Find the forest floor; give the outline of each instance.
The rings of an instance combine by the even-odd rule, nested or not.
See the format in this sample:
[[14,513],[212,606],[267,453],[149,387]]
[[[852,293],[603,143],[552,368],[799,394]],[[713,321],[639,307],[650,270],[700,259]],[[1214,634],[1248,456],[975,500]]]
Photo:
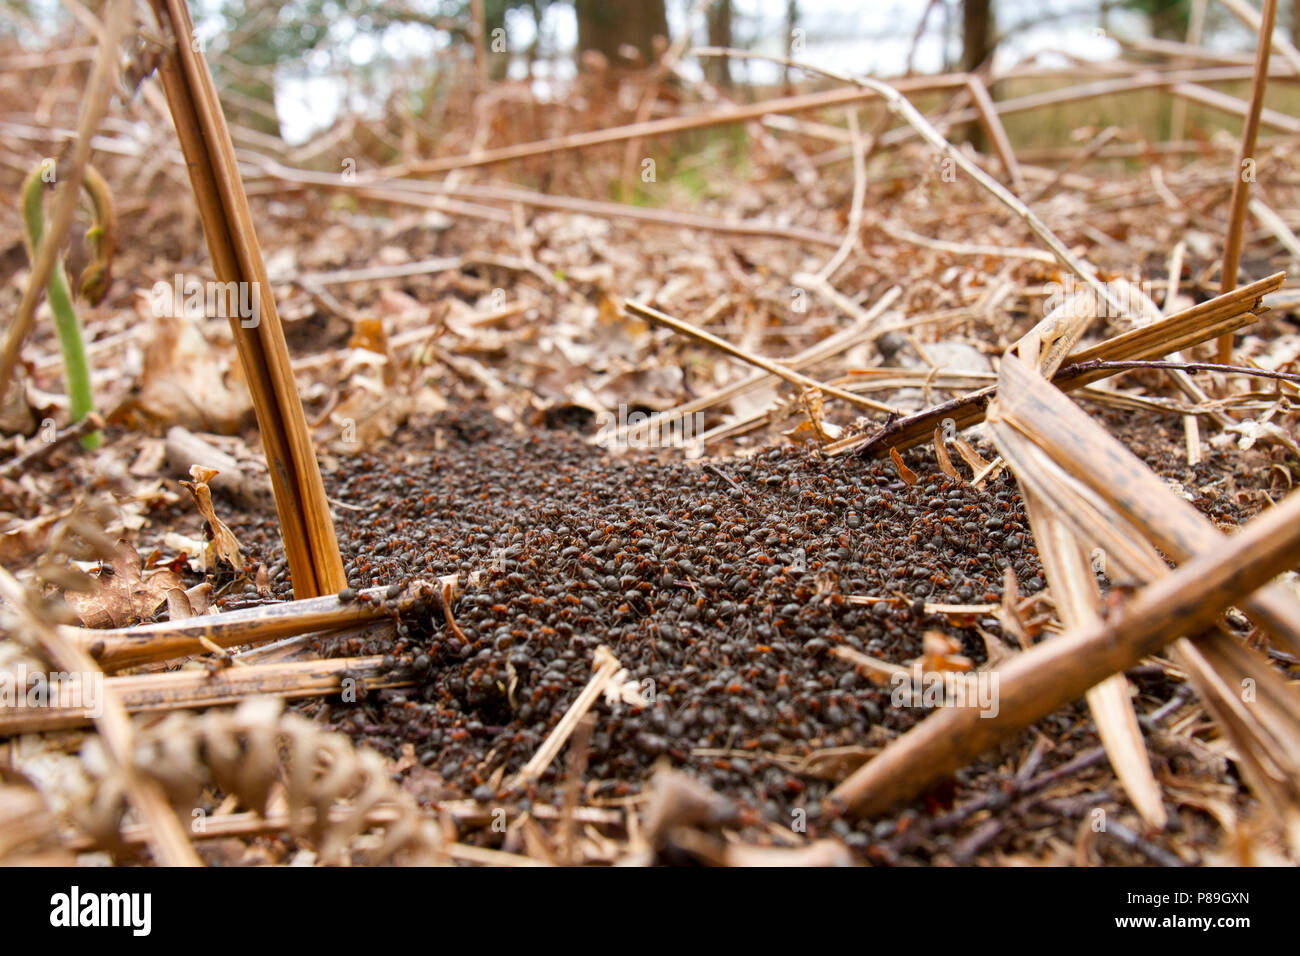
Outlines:
[[[741,166],[734,139],[707,138],[657,160],[662,183],[642,183],[640,207],[712,217],[714,225],[689,227],[499,202],[480,216],[365,202],[345,192],[309,191],[248,169],[258,231],[320,461],[351,589],[459,576],[451,612],[421,604],[396,614],[393,626],[243,650],[243,662],[379,655],[397,687],[297,700],[290,709],[382,755],[394,780],[432,816],[453,814],[459,843],[549,860],[622,861],[652,805],[693,825],[659,842],[661,862],[763,861],[765,848],[789,849],[788,861],[896,864],[1205,864],[1274,859],[1274,831],[1235,769],[1234,755],[1171,658],[1149,657],[1127,675],[1169,822],[1161,833],[1144,826],[1112,770],[1085,702],[1068,705],[909,804],[865,822],[832,814],[822,802],[833,786],[928,714],[839,654],[843,647],[901,667],[962,659],[979,666],[1060,631],[1015,479],[1008,470],[980,482],[942,470],[928,442],[892,460],[823,454],[823,440],[885,421],[771,380],[687,420],[703,447],[600,447],[593,439],[630,414],[666,410],[752,375],[749,365],[625,312],[625,300],[641,301],[759,355],[781,360],[824,341],[883,300],[884,307],[844,349],[802,370],[824,383],[862,382],[864,370],[899,372],[874,398],[911,412],[990,382],[1002,352],[1040,319],[1065,278],[1020,223],[963,177],[951,182],[928,149],[908,144],[870,158],[858,240],[828,276],[811,282],[849,229],[855,178],[846,161],[814,166],[816,137],[751,127]],[[83,313],[100,405],[109,420],[101,450],[63,445],[0,484],[0,563],[17,572],[39,561],[54,527],[88,494],[111,494],[118,513],[111,530],[131,544],[142,602],[74,601],[88,626],[168,620],[177,587],[224,611],[293,598],[257,432],[226,319],[155,309],[157,283],[212,278],[180,165],[102,154],[119,206],[120,251],[109,298]],[[1166,312],[1213,297],[1233,150],[1206,140],[1198,156],[1099,161],[1034,174],[1035,211],[1108,279],[1142,282]],[[1077,395],[1083,407],[1222,530],[1233,531],[1287,492],[1300,472],[1286,446],[1202,424],[1196,464],[1189,464],[1183,402],[1160,372],[1139,370]],[[189,470],[168,439],[179,426],[237,460],[240,485],[212,484],[216,513],[232,530],[249,565],[201,567],[205,522],[178,482]],[[46,318],[24,352],[24,391],[4,408],[9,433],[30,437],[64,418],[59,351]],[[556,759],[523,788],[507,788],[589,682],[601,646],[626,670],[584,723],[582,764]],[[61,813],[76,801],[61,792],[83,742],[80,730],[12,738],[8,760]],[[602,198],[617,192],[621,146],[558,155],[544,166],[549,193]],[[1300,337],[1296,311],[1280,306],[1238,335],[1236,362],[1296,372]],[[1226,408],[1268,419],[1294,437],[1296,407],[1281,393],[1208,374],[1198,377]],[[208,862],[282,862],[304,846],[285,834],[195,841]],[[15,209],[0,209],[0,313],[14,311],[28,272]],[[1282,143],[1268,148],[1276,170],[1259,193],[1289,215],[1297,206],[1295,167]],[[1285,248],[1253,233],[1242,270],[1256,279],[1293,265]],[[212,658],[144,665],[138,674],[210,667]],[[984,426],[965,434],[986,461],[998,455]],[[1125,330],[1124,319],[1100,319],[1082,344]],[[1293,683],[1300,660],[1270,648],[1271,663]],[[462,174],[485,191],[504,182],[492,168]],[[1103,592],[1121,599],[1127,585],[1096,568]],[[221,792],[204,791],[208,813],[230,812]],[[1167,261],[1181,243],[1177,289],[1168,288]],[[721,228],[718,222],[761,224],[757,235]],[[15,456],[39,439],[10,438]],[[520,177],[541,186],[536,164]]]

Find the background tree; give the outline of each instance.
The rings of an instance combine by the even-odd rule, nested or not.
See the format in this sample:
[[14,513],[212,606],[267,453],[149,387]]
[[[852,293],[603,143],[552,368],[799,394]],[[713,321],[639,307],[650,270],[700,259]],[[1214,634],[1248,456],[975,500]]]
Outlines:
[[574,0],[578,23],[578,55],[589,50],[601,53],[613,67],[627,62],[619,51],[625,46],[631,46],[638,51],[645,65],[655,62],[654,37],[667,38],[669,34],[664,0]]
[[1187,35],[1191,14],[1192,0],[1128,0],[1127,6],[1143,13],[1147,16],[1153,36],[1166,40],[1184,41]]
[[994,14],[992,0],[962,0],[962,26],[963,50],[961,64],[962,70],[968,72],[977,72],[991,57],[996,46]]
[[[966,72],[975,73],[990,63],[996,46],[996,30],[992,0],[962,0],[962,46],[961,69]],[[970,123],[961,131],[961,135],[974,145],[977,149],[984,150],[987,146],[982,128],[976,123]]]
[[[733,8],[731,0],[714,0],[707,12],[708,45],[719,47],[730,47],[734,46],[732,25],[733,17]],[[725,89],[730,88],[732,84],[729,59],[724,56],[705,59],[706,76],[712,83]]]

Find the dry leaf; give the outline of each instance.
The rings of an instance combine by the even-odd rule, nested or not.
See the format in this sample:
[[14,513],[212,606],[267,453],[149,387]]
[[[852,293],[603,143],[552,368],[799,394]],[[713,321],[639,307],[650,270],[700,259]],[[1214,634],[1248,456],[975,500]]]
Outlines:
[[240,381],[228,386],[225,371],[233,365],[233,352],[213,346],[206,341],[194,321],[183,315],[154,315],[150,297],[143,294],[137,298],[137,310],[151,326],[145,341],[138,404],[146,414],[164,424],[179,424],[198,431],[229,433],[236,432],[253,410],[248,390]]
[[212,535],[211,539],[204,548],[203,555],[205,570],[216,566],[218,561],[223,560],[230,564],[236,571],[242,571],[245,562],[240,546],[234,534],[215,513],[210,489],[207,482],[219,473],[214,469],[194,464],[189,471],[195,482],[180,481],[181,485],[190,491],[201,514],[207,523]]
[[109,560],[102,565],[93,590],[85,593],[67,592],[64,599],[80,617],[86,627],[95,628],[123,627],[150,620],[172,590],[184,590],[176,574],[165,568],[157,569],[143,577],[140,556],[128,542],[118,542]]
[[906,466],[898,452],[895,448],[890,448],[890,454],[891,458],[901,478],[906,485],[910,486],[915,484],[918,480],[916,474]]
[[947,452],[940,428],[936,427],[934,431],[934,447],[938,466],[941,472],[951,478],[961,479]]

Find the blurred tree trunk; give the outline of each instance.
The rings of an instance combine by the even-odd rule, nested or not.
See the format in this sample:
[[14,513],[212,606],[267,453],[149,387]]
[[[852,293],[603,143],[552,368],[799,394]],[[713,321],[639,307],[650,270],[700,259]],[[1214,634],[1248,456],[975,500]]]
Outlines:
[[[730,48],[733,44],[732,27],[732,0],[715,0],[707,12],[707,21],[708,41],[710,46]],[[730,89],[732,85],[729,57],[713,57],[706,60],[706,74],[711,83],[723,89]]]
[[995,44],[995,25],[991,0],[963,0],[962,6],[963,22],[963,51],[961,65],[963,72],[975,72],[991,58]]
[[620,48],[630,46],[638,50],[646,66],[655,61],[654,36],[669,37],[664,0],[574,0],[578,23],[578,54],[591,50],[601,53],[612,67],[627,66],[627,60],[620,55]]
[[[962,0],[962,47],[961,70],[968,73],[976,73],[983,67],[990,65],[995,45],[995,25],[991,0]],[[981,152],[987,148],[986,136],[978,123],[969,123],[960,134]]]

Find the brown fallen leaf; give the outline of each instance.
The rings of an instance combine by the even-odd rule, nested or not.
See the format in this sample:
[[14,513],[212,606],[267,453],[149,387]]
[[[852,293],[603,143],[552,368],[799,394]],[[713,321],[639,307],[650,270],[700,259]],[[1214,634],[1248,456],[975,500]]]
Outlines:
[[181,485],[190,491],[201,514],[207,523],[212,535],[204,550],[203,557],[205,570],[212,568],[221,560],[227,561],[236,571],[243,571],[245,562],[238,540],[230,529],[215,513],[208,481],[218,473],[215,469],[194,464],[189,471],[195,482],[180,481]]
[[391,386],[395,384],[397,379],[395,365],[382,319],[374,317],[363,317],[355,324],[353,334],[348,344],[349,349],[362,349],[383,357],[382,374],[385,385]]
[[28,520],[17,522],[0,535],[0,564],[10,567],[19,566],[32,556],[45,548],[51,530],[56,523],[66,517],[65,513],[55,512]]
[[891,447],[890,454],[892,460],[900,476],[904,483],[909,486],[914,485],[918,479],[915,473],[907,467],[896,449]]
[[155,569],[144,576],[140,557],[133,546],[126,542],[117,542],[109,558],[102,565],[93,590],[86,592],[66,592],[64,598],[88,628],[108,628],[123,627],[150,620],[159,606],[166,601],[169,591],[184,588],[176,573],[166,568]]
[[947,452],[941,429],[936,426],[933,438],[936,459],[941,472],[950,477],[961,481],[960,477]]
[[248,389],[238,382],[232,386],[227,384],[226,369],[232,369],[234,352],[211,345],[203,336],[195,322],[185,315],[154,315],[150,297],[142,293],[137,299],[137,310],[151,326],[145,342],[140,390],[137,403],[146,415],[164,424],[179,425],[198,431],[233,434],[253,411]]

